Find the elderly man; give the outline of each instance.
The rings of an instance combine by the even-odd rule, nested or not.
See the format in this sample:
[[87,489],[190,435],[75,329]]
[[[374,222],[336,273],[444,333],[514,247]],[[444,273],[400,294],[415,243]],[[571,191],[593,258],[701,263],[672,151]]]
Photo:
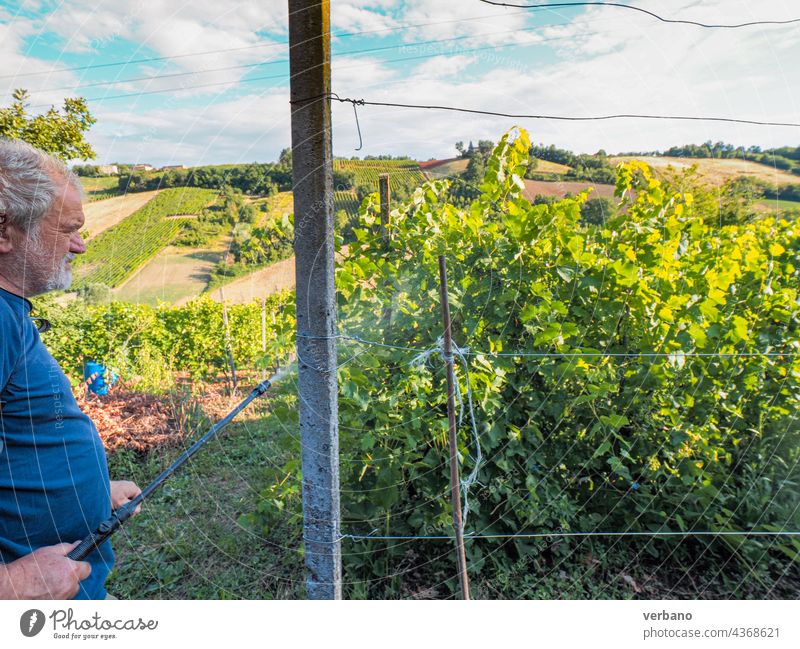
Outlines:
[[0,598],[39,599],[110,599],[103,584],[114,563],[114,554],[108,540],[83,562],[74,562],[65,556],[80,540],[96,528],[112,511],[141,492],[132,481],[110,482],[104,449],[94,424],[78,407],[66,376],[40,340],[36,325],[29,315],[31,304],[27,298],[49,291],[67,288],[71,280],[70,262],[86,249],[79,232],[84,223],[79,182],[61,162],[27,144],[0,138]]

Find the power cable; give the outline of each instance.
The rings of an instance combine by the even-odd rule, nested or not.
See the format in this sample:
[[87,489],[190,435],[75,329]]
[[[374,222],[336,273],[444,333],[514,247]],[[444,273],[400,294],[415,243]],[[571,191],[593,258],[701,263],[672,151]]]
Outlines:
[[800,18],[777,21],[779,20],[754,21],[736,24],[710,24],[681,19],[669,19],[646,9],[631,5],[612,2],[568,2],[541,4],[519,4],[499,2],[492,0],[479,0],[480,2],[494,6],[540,10],[550,10],[558,8],[589,6],[605,6],[636,11],[647,15],[665,23],[691,25],[711,29],[735,29],[745,27],[761,25],[782,25],[796,23],[800,23]]

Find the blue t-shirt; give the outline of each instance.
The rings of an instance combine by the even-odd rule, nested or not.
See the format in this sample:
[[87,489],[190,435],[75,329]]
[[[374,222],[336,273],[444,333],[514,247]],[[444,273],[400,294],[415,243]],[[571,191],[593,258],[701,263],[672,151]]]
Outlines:
[[[109,475],[104,447],[93,422],[80,410],[71,392],[69,380],[41,341],[37,330],[29,315],[31,303],[23,298],[0,288],[0,562],[9,563],[41,547],[81,540],[111,514]],[[106,542],[87,558],[92,567],[91,575],[83,581],[76,599],[104,599],[106,594],[104,583],[115,561],[110,542]]]

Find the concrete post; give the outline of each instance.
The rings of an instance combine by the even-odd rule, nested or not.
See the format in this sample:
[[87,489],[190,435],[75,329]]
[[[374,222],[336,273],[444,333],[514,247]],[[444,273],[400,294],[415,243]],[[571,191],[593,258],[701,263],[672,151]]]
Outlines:
[[297,338],[300,430],[302,449],[303,497],[305,560],[307,571],[307,595],[309,599],[341,599],[341,567],[338,438],[338,390],[336,370],[336,298],[334,282],[334,238],[332,156],[330,98],[330,0],[289,0],[289,18],[291,124],[295,228]]

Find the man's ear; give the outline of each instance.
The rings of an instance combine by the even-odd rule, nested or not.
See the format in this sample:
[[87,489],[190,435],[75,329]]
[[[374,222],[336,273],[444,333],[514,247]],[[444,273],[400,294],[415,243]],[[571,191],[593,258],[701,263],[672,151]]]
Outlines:
[[11,226],[7,222],[7,218],[5,214],[0,213],[0,254],[5,254],[12,251],[13,247],[9,230]]

